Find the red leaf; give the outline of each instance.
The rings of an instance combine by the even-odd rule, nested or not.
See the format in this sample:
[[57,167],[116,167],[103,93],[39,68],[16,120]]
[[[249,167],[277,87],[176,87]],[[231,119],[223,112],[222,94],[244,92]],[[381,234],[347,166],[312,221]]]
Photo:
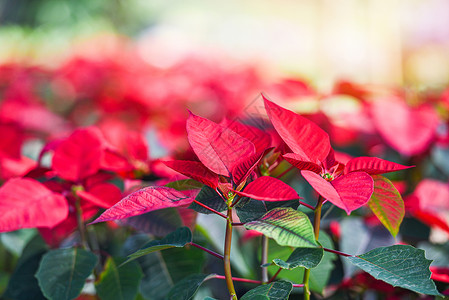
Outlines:
[[117,172],[128,172],[133,170],[133,166],[130,163],[127,158],[126,158],[122,155],[111,149],[104,149],[103,154],[101,158],[100,165],[101,169]]
[[152,211],[170,207],[176,207],[188,205],[193,202],[193,198],[187,197],[183,193],[167,187],[157,186],[151,186],[139,190],[129,195],[113,206],[105,211],[102,215],[92,222],[90,224],[107,221],[117,220],[139,215]]
[[449,234],[449,226],[445,220],[436,214],[434,213],[421,210],[417,209],[419,210],[412,211],[413,216],[417,219],[426,224],[430,227],[437,227],[442,230]]
[[96,173],[100,167],[100,162],[102,155],[102,145],[101,134],[98,129],[91,127],[90,128],[78,129],[69,137],[60,143],[56,149],[52,161],[52,166],[53,168],[61,178],[71,181],[78,181]]
[[354,172],[340,177],[330,182],[327,181],[319,175],[310,171],[305,170],[300,173],[318,193],[333,204],[345,210],[348,215],[354,210],[359,208],[368,202],[373,192],[374,186],[373,179],[367,173],[361,172]]
[[121,192],[119,188],[113,184],[109,183],[100,183],[88,188],[87,191],[81,190],[77,191],[77,195],[87,201],[90,201],[91,203],[103,208],[109,208],[117,203],[122,197]]
[[318,164],[308,161],[308,159],[301,156],[301,155],[294,153],[289,153],[282,156],[292,165],[300,170],[308,170],[318,174],[322,171],[322,169]]
[[266,111],[274,127],[286,144],[290,147],[292,151],[308,159],[308,161],[316,163],[321,162],[326,158],[331,148],[328,134],[313,122],[289,110],[287,110],[275,104],[264,97]]
[[258,178],[250,183],[245,187],[244,191],[234,191],[239,195],[249,197],[256,200],[269,201],[278,201],[295,200],[300,198],[295,190],[291,187],[285,183],[278,179],[271,177],[267,176],[263,176]]
[[0,189],[0,210],[2,214],[0,221],[0,232],[13,231],[23,228],[46,227],[53,227],[65,219],[69,213],[68,204],[65,198],[61,195],[54,193],[36,180],[25,178],[17,178],[7,181]]
[[165,161],[164,164],[170,168],[184,175],[207,185],[215,189],[218,185],[218,176],[205,167],[202,163],[194,161]]
[[449,186],[445,183],[432,179],[424,179],[419,183],[414,192],[414,195],[418,197],[419,201],[419,206],[421,210],[433,212],[437,213],[441,213],[445,211],[449,211]]
[[17,160],[20,159],[21,148],[24,137],[22,131],[17,127],[12,125],[0,124],[1,139],[0,140],[0,158],[4,157]]
[[265,155],[273,149],[274,148],[265,149],[265,150],[248,157],[244,157],[236,164],[232,170],[232,175],[233,181],[237,186],[241,183],[247,179],[247,178],[253,171],[258,165]]
[[362,171],[367,173],[371,175],[375,175],[380,174],[402,170],[407,169],[414,166],[406,166],[402,165],[375,157],[358,157],[350,160],[346,165],[344,171],[345,174],[355,171]]
[[223,120],[222,125],[227,127],[243,137],[248,139],[254,144],[256,152],[260,152],[271,146],[271,135],[260,129],[252,126],[235,121]]
[[376,101],[372,105],[371,110],[375,125],[381,135],[390,146],[402,154],[410,156],[420,154],[426,150],[434,138],[439,121],[438,116],[431,106],[422,106],[414,108],[409,107],[406,102],[400,99],[385,99]]
[[187,122],[188,140],[195,153],[203,164],[212,171],[220,175],[229,176],[233,166],[240,158],[249,156],[255,153],[255,148],[252,142],[236,133],[230,129],[198,116],[191,113]]
[[434,266],[430,266],[430,271],[432,272],[431,277],[432,280],[434,280],[442,282],[449,283],[449,267]]
[[26,175],[26,174],[36,168],[37,163],[31,159],[23,155],[20,159],[0,158],[0,179],[5,180]]

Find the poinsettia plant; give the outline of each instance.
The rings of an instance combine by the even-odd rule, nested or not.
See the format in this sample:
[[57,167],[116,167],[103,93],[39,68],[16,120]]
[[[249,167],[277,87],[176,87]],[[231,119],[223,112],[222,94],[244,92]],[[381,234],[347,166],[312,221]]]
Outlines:
[[[422,102],[410,104],[401,92],[391,90],[389,98],[380,99],[373,88],[340,82],[330,95],[321,95],[303,81],[290,78],[269,86],[270,93],[286,98],[281,106],[262,95],[264,111],[254,119],[244,115],[235,118],[242,105],[220,80],[198,78],[189,73],[191,66],[202,67],[189,60],[170,71],[136,70],[152,84],[144,89],[119,65],[74,59],[55,72],[56,86],[62,82],[71,86],[70,92],[58,89],[54,94],[64,100],[58,110],[43,102],[31,87],[39,82],[34,76],[36,70],[25,70],[29,80],[18,86],[0,85],[4,99],[0,104],[0,129],[3,135],[0,145],[0,198],[1,268],[7,279],[0,283],[4,299],[214,299],[288,299],[300,295],[305,299],[327,297],[342,299],[366,293],[376,293],[388,299],[415,299],[424,295],[442,297],[449,284],[448,226],[449,196],[446,134],[436,127],[447,126],[447,97],[422,95]],[[201,87],[200,92],[210,96],[213,91],[229,113],[207,114],[200,104],[189,105],[193,113],[185,109],[187,90],[155,93],[160,85],[182,76]],[[331,115],[326,106],[342,95],[350,98],[358,110]],[[229,74],[223,71],[221,78],[240,79],[251,86],[260,80],[251,73]],[[317,110],[297,113],[302,97],[317,104]],[[37,140],[42,142],[33,160],[22,154]],[[43,122],[24,119],[22,108],[37,115]],[[116,89],[112,90],[108,75],[115,74]],[[152,94],[153,102],[145,99]]]

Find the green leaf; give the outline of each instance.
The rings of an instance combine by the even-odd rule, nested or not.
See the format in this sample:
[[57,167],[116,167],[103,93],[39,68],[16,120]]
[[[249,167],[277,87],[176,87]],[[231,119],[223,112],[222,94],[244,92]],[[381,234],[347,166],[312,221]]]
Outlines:
[[296,248],[293,252],[287,260],[287,261],[280,259],[274,259],[273,262],[278,266],[284,269],[290,269],[288,270],[294,269],[298,267],[304,267],[308,269],[315,268],[320,262],[323,256],[324,252],[322,248]]
[[440,295],[434,283],[430,278],[431,274],[429,267],[432,261],[425,259],[425,253],[422,249],[417,249],[411,246],[399,245],[378,248],[361,255],[357,256],[346,257],[349,261],[374,277],[374,278],[382,280],[392,285],[408,289],[420,293],[431,295]]
[[305,247],[312,248],[319,247],[315,239],[312,225],[306,214],[291,208],[275,208],[267,213],[260,219],[245,224],[245,228],[258,231],[269,237],[274,239],[279,245],[295,247]]
[[240,221],[245,223],[253,221],[260,218],[269,211],[275,208],[280,207],[290,207],[296,210],[300,204],[297,200],[283,201],[269,202],[271,201],[263,201],[250,199],[244,196],[236,206],[236,212],[239,217]]
[[397,234],[401,223],[404,217],[405,211],[403,199],[400,194],[388,178],[378,175],[372,175],[374,182],[374,191],[368,203],[369,207],[382,223],[395,238]]
[[197,248],[193,247],[189,247],[188,249],[184,248],[172,248],[160,253],[163,259],[167,269],[174,283],[176,283],[188,276],[197,273],[201,273],[203,267],[203,263],[207,254],[203,251]]
[[[331,272],[335,267],[334,262],[337,258],[337,255],[329,252],[325,251],[321,261],[318,266],[312,269],[310,273],[309,284],[311,290],[318,293],[322,293],[328,282],[331,276]],[[326,248],[331,249],[335,248],[333,244],[332,238],[324,231],[320,231],[319,239],[318,240],[321,245]]]
[[[196,197],[195,200],[219,212],[223,211],[227,209],[227,205],[225,202],[215,190],[208,186],[203,186],[203,187]],[[207,214],[212,214],[213,212],[201,206],[194,202],[192,202],[189,208],[194,210],[200,213]]]
[[[146,299],[164,299],[174,284],[161,253],[163,252],[154,252],[141,257],[136,260],[139,263],[144,275],[140,283],[140,292],[144,297]],[[125,256],[136,251],[149,242],[149,237],[145,234],[136,234],[136,235],[129,237],[124,244],[122,250],[121,255]],[[175,250],[180,248],[171,248]]]
[[38,284],[35,274],[38,269],[42,257],[48,250],[48,249],[45,243],[39,235],[33,238],[24,248],[21,256],[18,261],[15,269],[10,279],[6,290],[3,296],[6,299],[24,300],[33,299],[38,300],[45,299]]
[[40,264],[36,277],[43,293],[49,300],[63,300],[76,298],[80,293],[88,276],[89,276],[97,263],[97,257],[92,253],[86,250],[75,248],[70,248],[66,249],[59,249],[50,251],[44,255]]
[[192,274],[179,282],[173,287],[168,295],[167,300],[187,300],[192,299],[202,283],[207,280],[214,277],[214,275],[196,274]]
[[160,240],[154,240],[148,243],[139,250],[132,254],[128,256],[128,260],[127,260],[122,264],[125,264],[137,258],[148,254],[157,251],[175,247],[183,247],[188,243],[192,242],[192,234],[189,228],[185,227],[181,227]]
[[205,185],[193,179],[184,179],[182,180],[175,181],[167,184],[164,186],[169,187],[175,189],[179,191],[190,190],[199,189],[203,187]]
[[259,286],[247,292],[241,299],[242,300],[264,299],[266,298],[259,298],[262,296],[268,297],[268,299],[273,300],[283,300],[287,299],[291,292],[293,287],[291,282],[283,281],[277,281],[270,284],[264,285]]
[[104,269],[95,285],[98,296],[103,300],[134,300],[137,294],[141,278],[143,274],[137,262],[134,261],[119,268],[118,269],[117,264],[123,263],[123,259],[108,257]]
[[183,226],[183,223],[178,211],[177,208],[167,208],[159,210],[153,211],[144,214],[131,217],[117,221],[121,225],[127,225],[132,227],[136,229],[140,232],[145,232],[145,233],[160,237],[165,236],[176,230],[178,228]]

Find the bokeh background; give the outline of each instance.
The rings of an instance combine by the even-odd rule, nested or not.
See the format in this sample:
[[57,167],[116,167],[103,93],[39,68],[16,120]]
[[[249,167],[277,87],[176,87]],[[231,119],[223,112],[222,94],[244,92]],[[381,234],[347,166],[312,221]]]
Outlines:
[[175,1],[115,0],[111,1],[91,0],[70,1],[52,0],[1,0],[0,5],[0,62],[23,62],[55,67],[75,53],[92,56],[102,56],[107,51],[133,48],[143,61],[161,67],[168,67],[183,57],[196,56],[202,59],[214,59],[222,63],[255,64],[272,76],[294,74],[306,78],[321,88],[329,88],[335,80],[343,78],[363,83],[436,87],[447,84],[449,80],[449,3],[444,0],[358,0],[246,1]]

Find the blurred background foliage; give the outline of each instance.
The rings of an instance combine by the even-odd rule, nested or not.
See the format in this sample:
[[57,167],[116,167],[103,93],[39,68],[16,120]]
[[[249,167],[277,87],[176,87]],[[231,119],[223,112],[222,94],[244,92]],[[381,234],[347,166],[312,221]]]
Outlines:
[[372,83],[394,85],[412,85],[422,87],[440,87],[449,83],[449,2],[442,0],[362,0],[350,0],[334,1],[330,0],[276,1],[217,1],[207,2],[195,0],[173,1],[114,0],[110,1],[92,0],[71,1],[67,0],[0,0],[0,61],[30,61],[46,65],[54,65],[64,58],[80,40],[93,42],[101,40],[96,37],[110,34],[129,37],[138,45],[147,44],[166,49],[171,56],[193,52],[217,56],[221,59],[229,58],[269,66],[269,71],[299,75],[312,80],[319,87],[328,88],[337,79],[343,78],[362,83]]

